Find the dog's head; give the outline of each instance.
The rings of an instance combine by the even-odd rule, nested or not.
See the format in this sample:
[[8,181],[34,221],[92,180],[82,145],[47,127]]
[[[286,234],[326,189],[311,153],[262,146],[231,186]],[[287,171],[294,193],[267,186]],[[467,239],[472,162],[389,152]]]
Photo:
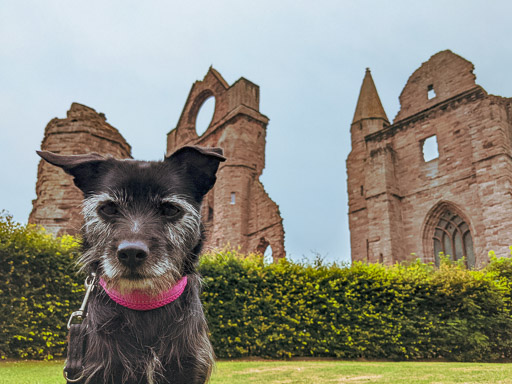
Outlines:
[[189,270],[198,259],[195,253],[201,241],[200,205],[204,195],[213,187],[220,162],[225,160],[221,148],[205,148],[190,146],[179,149],[161,162],[152,162],[106,158],[98,154],[78,155],[59,155],[45,151],[37,152],[43,159],[73,176],[75,184],[84,194],[83,213],[85,221],[83,231],[84,252],[80,260],[84,268],[97,267],[99,272],[108,285],[122,292],[138,289],[154,294],[169,288]]

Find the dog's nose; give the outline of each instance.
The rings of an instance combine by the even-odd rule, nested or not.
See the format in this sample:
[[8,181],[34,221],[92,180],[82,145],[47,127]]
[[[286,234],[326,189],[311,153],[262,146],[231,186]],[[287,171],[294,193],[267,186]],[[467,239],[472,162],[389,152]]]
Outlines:
[[119,261],[130,268],[134,268],[142,264],[147,257],[149,253],[149,249],[146,244],[140,241],[132,242],[124,241],[119,244],[117,251],[117,257]]

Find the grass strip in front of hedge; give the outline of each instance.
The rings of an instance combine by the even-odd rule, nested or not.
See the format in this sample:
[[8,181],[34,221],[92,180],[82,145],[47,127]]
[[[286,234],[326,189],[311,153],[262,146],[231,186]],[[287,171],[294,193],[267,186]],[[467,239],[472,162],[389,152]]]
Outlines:
[[[363,383],[388,384],[427,384],[434,383],[453,384],[457,383],[476,384],[512,384],[512,364],[460,363],[430,362],[383,362],[317,361],[219,361],[210,384],[269,384],[288,383],[292,384]],[[62,381],[62,371],[63,361],[58,360],[49,362],[39,361],[0,362],[0,384],[54,384]]]

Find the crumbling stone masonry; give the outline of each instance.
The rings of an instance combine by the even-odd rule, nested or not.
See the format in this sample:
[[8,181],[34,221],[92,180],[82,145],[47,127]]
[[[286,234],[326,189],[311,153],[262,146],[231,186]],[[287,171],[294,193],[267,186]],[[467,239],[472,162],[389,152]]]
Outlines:
[[[41,149],[61,154],[81,154],[94,152],[119,158],[131,158],[131,147],[116,129],[106,122],[105,116],[91,108],[77,103],[73,103],[65,119],[53,118],[46,127],[44,138],[41,145]],[[48,231],[57,235],[65,233],[74,234],[78,233],[82,223],[81,209],[82,193],[73,183],[72,178],[59,168],[52,166],[41,160],[38,166],[38,175],[36,187],[37,198],[33,201],[33,208],[29,218],[29,223],[37,224],[45,227]]]
[[[228,244],[234,247],[240,246],[242,251],[263,253],[270,247],[274,260],[285,257],[284,242],[284,231],[278,207],[268,196],[259,179],[265,164],[265,140],[268,118],[259,112],[259,87],[242,77],[230,87],[217,71],[211,68],[203,80],[193,85],[177,126],[167,135],[167,154],[184,145],[218,146],[223,148],[228,159],[219,169],[216,186],[205,198],[202,212],[207,232],[207,248],[222,247]],[[47,126],[41,149],[63,154],[78,154],[94,152],[119,158],[131,158],[131,148],[117,130],[106,122],[105,116],[88,107],[73,102],[66,119],[52,119]],[[80,209],[82,194],[74,185],[71,177],[58,168],[41,161],[38,167],[38,177],[36,187],[37,198],[33,202],[33,208],[28,223],[40,224],[54,234],[77,234],[82,224]],[[202,105],[210,97],[214,97],[216,102],[215,112],[207,131],[198,138],[195,128],[196,117]]]
[[[259,179],[265,165],[265,141],[268,118],[259,112],[259,87],[246,79],[241,78],[230,86],[215,69],[210,68],[204,79],[193,84],[176,128],[169,132],[167,140],[167,155],[184,145],[217,146],[223,148],[227,161],[220,166],[215,187],[205,197],[202,214],[207,228],[207,248],[222,247],[228,244],[241,247],[242,251],[263,253],[270,246],[274,260],[285,257],[284,240],[284,231],[278,207],[269,197]],[[199,137],[196,131],[196,118],[203,103],[210,97],[215,97],[215,111],[206,132]]]
[[[464,256],[469,267],[480,267],[488,262],[487,252],[492,249],[500,256],[508,256],[512,237],[512,99],[491,95],[475,83],[472,63],[449,51],[442,51],[433,56],[411,75],[400,96],[401,108],[392,124],[390,124],[379,98],[369,70],[365,75],[351,128],[352,150],[347,159],[349,205],[349,221],[351,237],[352,260],[390,264],[419,257],[425,262],[438,261],[437,256],[440,250],[458,259]],[[426,150],[427,144],[431,144],[438,149],[430,158]]]

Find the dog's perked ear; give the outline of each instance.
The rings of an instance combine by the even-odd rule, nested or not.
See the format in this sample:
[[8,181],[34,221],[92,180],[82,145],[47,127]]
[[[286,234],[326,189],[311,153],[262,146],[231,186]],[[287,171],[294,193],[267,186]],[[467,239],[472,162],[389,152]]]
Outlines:
[[202,198],[213,186],[216,180],[216,174],[220,162],[227,160],[223,155],[223,150],[220,148],[208,148],[196,146],[186,146],[181,148],[165,159],[165,162],[174,163],[184,170],[191,178]]
[[49,163],[62,169],[67,173],[74,176],[74,184],[86,194],[87,194],[95,183],[91,182],[98,176],[100,166],[106,159],[102,156],[95,153],[80,155],[61,155],[46,151],[36,151],[39,156]]

